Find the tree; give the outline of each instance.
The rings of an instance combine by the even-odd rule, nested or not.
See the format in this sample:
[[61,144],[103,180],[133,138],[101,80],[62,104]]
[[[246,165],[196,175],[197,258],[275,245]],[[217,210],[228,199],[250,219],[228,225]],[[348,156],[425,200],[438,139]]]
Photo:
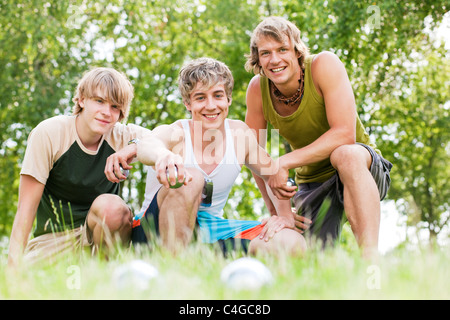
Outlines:
[[70,107],[69,102],[76,83],[76,79],[91,61],[92,53],[85,45],[87,41],[81,41],[85,28],[70,28],[66,26],[70,16],[69,6],[64,2],[51,3],[44,1],[23,1],[1,0],[0,5],[0,74],[0,152],[2,156],[0,177],[1,181],[0,194],[0,233],[9,233],[16,209],[20,163],[24,153],[27,137],[32,127],[47,117],[65,112]]
[[448,162],[450,146],[450,127],[449,123],[450,93],[448,89],[450,85],[450,81],[448,77],[450,70],[449,52],[445,50],[442,44],[437,47],[432,43],[427,35],[424,34],[410,44],[419,51],[415,51],[400,65],[396,65],[386,78],[386,88],[392,88],[391,92],[378,102],[380,106],[375,115],[381,120],[383,133],[381,136],[386,150],[385,155],[393,160],[396,165],[396,169],[393,174],[393,181],[390,193],[391,198],[396,200],[403,199],[401,208],[401,212],[409,215],[409,223],[416,225],[429,231],[431,240],[435,241],[437,236],[449,222],[450,216],[449,211],[450,187],[449,183],[450,169]]

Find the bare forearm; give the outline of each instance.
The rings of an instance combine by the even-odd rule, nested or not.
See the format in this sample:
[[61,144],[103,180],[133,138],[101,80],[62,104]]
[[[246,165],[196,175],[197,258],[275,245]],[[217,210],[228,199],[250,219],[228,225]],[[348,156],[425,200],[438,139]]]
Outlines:
[[8,260],[8,264],[11,266],[18,262],[27,244],[29,235],[30,234],[40,200],[45,186],[30,175],[21,175],[19,189],[19,198],[17,212],[14,221],[10,239],[10,244]]
[[166,148],[164,144],[157,139],[149,139],[142,141],[138,144],[137,151],[137,159],[142,163],[149,166],[154,166],[157,161],[158,157],[162,155],[171,151]]
[[277,214],[276,209],[268,193],[268,188],[266,188],[266,184],[263,179],[254,173],[253,172],[253,176],[257,185],[258,185],[259,189],[265,203],[265,204],[271,215],[275,215]]
[[15,218],[11,234],[9,246],[8,261],[8,266],[17,266],[23,254],[24,250],[27,245],[29,236],[32,228],[33,220],[35,219],[28,218],[24,215],[18,212]]
[[293,219],[290,200],[281,200],[276,197],[273,193],[269,187],[265,187],[269,198],[275,209],[276,215],[283,217],[287,219],[292,222],[294,221]]
[[282,216],[290,220],[293,220],[292,216],[290,200],[281,200],[277,199],[271,190],[267,185],[262,178],[254,174],[254,177],[266,205],[271,215],[275,215]]
[[173,153],[178,153],[177,146],[180,141],[183,141],[184,133],[182,129],[178,128],[176,124],[170,125],[161,125],[153,130],[152,134],[147,135],[141,140],[137,146],[137,159],[142,163],[149,166],[155,165],[160,158]]
[[336,129],[330,129],[312,143],[300,149],[295,150],[280,157],[280,166],[286,169],[292,169],[321,161],[330,157],[331,153],[339,146],[347,144],[354,144],[355,142],[354,136],[346,130]]

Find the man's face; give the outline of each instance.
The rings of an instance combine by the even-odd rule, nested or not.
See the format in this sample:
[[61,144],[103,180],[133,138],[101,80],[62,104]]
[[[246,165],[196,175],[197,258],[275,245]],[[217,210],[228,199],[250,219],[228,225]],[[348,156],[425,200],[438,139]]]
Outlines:
[[119,119],[121,112],[118,106],[112,104],[108,101],[104,92],[100,92],[100,90],[96,90],[94,96],[90,98],[84,98],[80,99],[80,104],[83,109],[79,117],[83,122],[85,130],[88,130],[95,134],[103,135],[113,128],[116,123]]
[[295,49],[287,35],[284,36],[281,42],[280,42],[271,37],[263,37],[257,42],[259,60],[259,64],[262,68],[265,74],[270,80],[276,84],[284,84],[290,81],[294,78],[298,81],[299,67],[298,59],[300,54],[295,51]]
[[201,121],[203,130],[212,129],[221,129],[228,114],[228,110],[232,100],[228,100],[225,89],[224,84],[217,84],[207,89],[202,83],[198,83],[190,95],[190,103],[185,103],[186,107],[192,114],[193,121]]

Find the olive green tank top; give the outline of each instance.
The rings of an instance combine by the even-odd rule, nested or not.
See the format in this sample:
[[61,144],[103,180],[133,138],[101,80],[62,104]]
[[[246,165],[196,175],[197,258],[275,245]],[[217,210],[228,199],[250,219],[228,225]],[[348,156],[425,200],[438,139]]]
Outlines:
[[[277,113],[273,106],[271,99],[268,78],[264,77],[260,77],[260,84],[262,95],[264,117],[267,122],[271,124],[274,128],[279,130],[279,134],[290,144],[292,149],[299,149],[312,143],[330,128],[327,120],[324,100],[315,89],[311,73],[311,65],[314,55],[310,55],[305,60],[305,75],[304,94],[301,102],[297,110],[292,114],[288,116],[282,116]],[[296,168],[296,183],[323,182],[327,180],[335,173],[335,169],[331,164],[329,158],[313,164]],[[356,141],[370,146],[380,155],[382,154],[370,140],[369,136],[366,132],[359,117],[357,117],[356,124]]]

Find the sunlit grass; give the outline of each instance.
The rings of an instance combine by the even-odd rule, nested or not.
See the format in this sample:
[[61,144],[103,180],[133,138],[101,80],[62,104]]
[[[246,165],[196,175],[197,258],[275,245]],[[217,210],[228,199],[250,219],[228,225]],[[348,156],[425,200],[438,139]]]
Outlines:
[[[449,272],[450,256],[448,248],[425,248],[412,251],[400,248],[386,254],[375,262],[369,262],[362,259],[356,249],[348,244],[324,251],[311,250],[302,258],[294,258],[286,256],[276,257],[272,256],[258,257],[270,270],[275,281],[270,285],[256,291],[233,291],[220,281],[220,272],[229,263],[243,255],[238,252],[225,257],[210,247],[195,242],[176,256],[168,252],[157,248],[151,251],[146,248],[138,250],[119,249],[107,259],[99,256],[92,257],[86,252],[80,255],[67,255],[52,263],[45,262],[34,266],[26,266],[12,273],[6,271],[6,254],[0,256],[0,299],[196,299],[264,299],[277,300],[306,299],[450,299],[450,276]],[[132,259],[141,259],[155,266],[159,271],[159,276],[151,281],[148,290],[138,290],[134,288],[119,289],[113,280],[114,269]]]

